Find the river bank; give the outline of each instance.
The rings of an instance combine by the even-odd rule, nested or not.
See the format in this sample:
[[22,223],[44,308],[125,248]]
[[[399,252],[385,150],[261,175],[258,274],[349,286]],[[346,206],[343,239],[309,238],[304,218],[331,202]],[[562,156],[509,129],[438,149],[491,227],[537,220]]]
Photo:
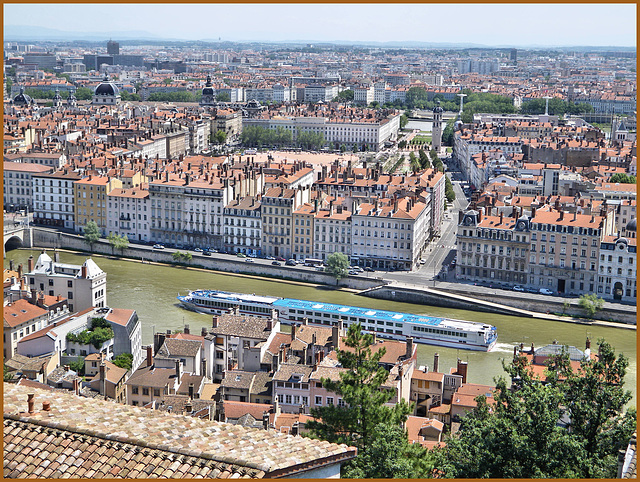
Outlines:
[[[577,299],[568,299],[504,291],[489,288],[473,287],[458,283],[446,283],[446,289],[440,289],[445,295],[430,292],[426,282],[422,285],[400,287],[410,293],[414,290],[422,303],[440,307],[542,318],[554,321],[567,321],[577,323],[594,324],[594,320],[587,318]],[[278,266],[261,262],[248,263],[244,259],[226,255],[202,256],[196,254],[188,264],[179,264],[189,269],[201,269],[234,276],[246,276],[261,279],[275,279],[290,283],[300,282],[316,286],[337,287],[355,292],[363,292],[368,296],[394,299],[387,293],[396,290],[383,288],[395,282],[383,279],[377,272],[374,277],[350,276],[343,279],[336,285],[335,278],[326,273],[298,267]],[[44,228],[33,228],[33,245],[48,249],[56,248],[96,255],[110,256],[117,258],[139,260],[171,266],[177,264],[172,258],[173,250],[154,250],[145,245],[130,245],[117,256],[108,242],[103,239],[94,244],[92,252],[86,251],[87,245],[82,236]],[[608,303],[606,309],[596,314],[595,318],[600,321],[618,323],[623,327],[636,324],[636,308]]]
[[[370,298],[358,295],[359,290],[347,289],[311,283],[295,282],[200,269],[177,267],[167,263],[142,263],[138,260],[125,260],[109,254],[94,258],[99,267],[107,273],[107,303],[111,308],[136,309],[142,328],[142,344],[152,343],[154,333],[181,330],[188,324],[192,333],[199,333],[202,327],[211,327],[211,317],[181,308],[176,296],[197,289],[215,289],[233,292],[295,298],[330,303],[472,321],[490,324],[498,329],[498,344],[489,352],[479,352],[455,348],[447,348],[418,344],[418,365],[432,366],[434,354],[439,352],[440,364],[444,370],[455,367],[458,358],[469,363],[469,383],[492,384],[495,377],[505,376],[501,363],[512,356],[514,346],[523,343],[529,347],[533,342],[537,348],[555,341],[584,350],[587,336],[595,343],[601,338],[610,343],[618,353],[623,353],[630,359],[626,384],[630,390],[635,391],[636,381],[636,338],[629,331],[602,326],[578,325],[548,320],[466,310],[422,304],[417,298],[406,302]],[[40,250],[19,249],[7,252],[5,268],[13,258],[15,265],[22,263],[25,267],[30,254],[37,258]],[[81,264],[90,254],[59,251],[60,263]]]

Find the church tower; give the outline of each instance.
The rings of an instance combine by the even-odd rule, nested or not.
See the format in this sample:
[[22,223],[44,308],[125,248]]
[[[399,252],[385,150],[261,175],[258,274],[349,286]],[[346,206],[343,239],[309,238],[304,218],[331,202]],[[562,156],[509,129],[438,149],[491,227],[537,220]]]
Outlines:
[[437,151],[441,148],[442,142],[442,124],[443,110],[440,105],[440,101],[438,100],[436,105],[433,110],[432,138],[432,147]]

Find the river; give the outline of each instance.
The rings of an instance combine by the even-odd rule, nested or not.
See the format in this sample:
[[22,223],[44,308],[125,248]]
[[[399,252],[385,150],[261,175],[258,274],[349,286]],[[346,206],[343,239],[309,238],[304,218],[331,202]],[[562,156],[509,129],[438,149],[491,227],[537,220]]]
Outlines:
[[[595,342],[600,338],[606,339],[616,350],[629,358],[626,386],[635,396],[636,384],[636,331],[605,327],[580,325],[437,307],[372,299],[344,291],[338,291],[327,287],[260,279],[187,268],[157,265],[95,256],[94,260],[107,274],[107,302],[110,307],[135,309],[142,324],[142,343],[147,344],[152,342],[154,332],[181,329],[188,323],[192,334],[199,334],[203,326],[210,326],[210,316],[189,311],[179,307],[175,296],[196,289],[219,289],[227,291],[279,296],[412,313],[418,313],[488,323],[498,327],[498,344],[488,353],[418,344],[418,365],[432,366],[434,353],[438,351],[440,358],[439,365],[440,371],[447,371],[456,365],[457,357],[468,362],[468,383],[492,384],[494,377],[504,375],[502,360],[512,357],[514,345],[521,343],[528,347],[533,343],[537,347],[556,341],[584,349],[587,336],[592,340],[592,349],[596,348]],[[7,269],[10,258],[17,264],[22,262],[25,269],[30,254],[36,259],[40,252],[35,250],[21,249],[7,252],[4,265]],[[60,252],[60,262],[81,265],[87,255]]]

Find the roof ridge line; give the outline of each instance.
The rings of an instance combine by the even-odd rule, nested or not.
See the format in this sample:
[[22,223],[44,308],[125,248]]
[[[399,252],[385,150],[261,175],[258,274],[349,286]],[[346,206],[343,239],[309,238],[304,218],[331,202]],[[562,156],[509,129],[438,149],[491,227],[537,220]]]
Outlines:
[[178,455],[194,457],[228,464],[232,466],[249,468],[262,471],[269,472],[272,468],[250,461],[243,461],[240,465],[237,460],[216,454],[212,452],[203,452],[199,450],[179,449],[166,444],[157,444],[138,439],[132,439],[127,437],[108,435],[95,430],[81,430],[70,424],[57,422],[47,423],[49,421],[27,417],[12,413],[3,413],[4,419],[33,424],[43,427],[65,431],[80,435],[90,436],[114,442],[125,443],[153,450],[173,453]]

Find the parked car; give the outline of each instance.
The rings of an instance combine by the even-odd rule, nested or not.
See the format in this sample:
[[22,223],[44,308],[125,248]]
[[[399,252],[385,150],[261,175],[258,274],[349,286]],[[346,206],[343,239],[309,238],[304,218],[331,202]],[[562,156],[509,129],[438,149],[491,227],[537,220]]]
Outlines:
[[285,264],[288,266],[296,266],[297,264],[295,260],[293,259],[288,259]]
[[244,254],[239,252],[236,255],[237,257],[244,258],[248,257]]
[[203,256],[211,256],[211,252],[207,250],[203,250],[202,253]]
[[282,265],[281,262],[277,261],[272,261],[272,263],[271,264],[275,266],[280,266]]
[[266,259],[269,260],[275,260],[275,257],[271,256],[267,256]]
[[513,290],[516,291],[520,292],[524,292],[526,290],[521,286],[517,285],[513,287]]
[[318,266],[314,269],[316,269],[316,271],[321,271],[322,273],[325,269],[324,266]]
[[286,258],[284,258],[280,256],[276,257],[275,256],[275,260],[283,262],[287,261],[284,259]]
[[546,288],[540,288],[539,292],[540,294],[549,295],[553,295],[554,293],[553,291]]
[[198,247],[196,248],[192,251],[200,253],[203,252],[203,249]]
[[373,268],[369,267],[365,267],[364,270],[364,271],[369,272],[374,272],[375,270]]
[[161,244],[154,244],[153,247],[153,249],[165,249],[165,246]]
[[245,262],[250,263],[254,263],[254,260],[251,258],[247,258],[246,257]]

